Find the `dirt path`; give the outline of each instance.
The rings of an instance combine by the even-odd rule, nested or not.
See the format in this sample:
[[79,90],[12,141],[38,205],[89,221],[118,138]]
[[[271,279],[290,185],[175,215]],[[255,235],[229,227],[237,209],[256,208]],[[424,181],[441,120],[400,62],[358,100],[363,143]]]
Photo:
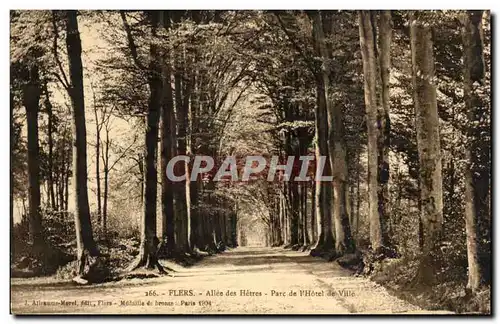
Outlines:
[[176,270],[175,277],[165,277],[149,279],[135,279],[90,286],[76,286],[71,283],[50,281],[46,279],[12,279],[11,302],[12,312],[16,314],[31,313],[110,313],[144,314],[153,313],[176,314],[212,314],[216,313],[237,314],[300,314],[397,313],[430,313],[390,295],[384,288],[365,278],[355,277],[335,263],[328,263],[318,258],[313,258],[304,253],[284,250],[280,248],[238,248],[213,257],[209,257],[191,268],[183,268],[168,264]]

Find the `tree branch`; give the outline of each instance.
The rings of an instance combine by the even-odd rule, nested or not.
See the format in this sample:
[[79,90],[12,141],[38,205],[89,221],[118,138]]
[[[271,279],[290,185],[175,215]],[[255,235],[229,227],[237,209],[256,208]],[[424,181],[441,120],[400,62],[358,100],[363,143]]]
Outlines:
[[61,75],[54,73],[56,77],[61,83],[66,90],[69,90],[70,83],[69,83],[58,54],[58,36],[59,38],[58,32],[56,16],[56,11],[52,9],[52,21],[54,37],[53,42],[53,54],[57,65],[58,65]]
[[120,11],[120,13],[125,31],[127,36],[128,43],[131,53],[134,62],[138,68],[142,70],[146,70],[146,68],[140,61],[138,57],[137,47],[133,39],[130,26],[127,21],[124,11]]
[[274,14],[277,18],[280,26],[286,35],[289,40],[292,44],[296,50],[304,60],[313,75],[317,74],[315,66],[310,62],[310,61],[304,52],[304,51],[298,44],[294,39],[293,35],[288,31],[284,23],[281,19],[281,18],[279,14],[280,13],[274,12]]
[[114,161],[108,169],[108,171],[109,171],[113,170],[114,166],[122,159],[123,159],[128,152],[135,144],[137,140],[137,136],[135,136],[133,142],[126,148],[124,150],[120,156]]

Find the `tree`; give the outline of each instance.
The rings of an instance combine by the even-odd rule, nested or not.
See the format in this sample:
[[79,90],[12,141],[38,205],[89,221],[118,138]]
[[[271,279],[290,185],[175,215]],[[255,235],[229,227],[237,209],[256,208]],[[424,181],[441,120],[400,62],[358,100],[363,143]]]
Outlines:
[[378,110],[377,110],[376,87],[377,70],[375,56],[375,41],[373,35],[373,27],[370,11],[359,11],[360,44],[363,63],[364,86],[365,96],[366,118],[368,142],[367,148],[368,152],[368,197],[370,228],[370,240],[372,249],[377,250],[384,246],[381,219],[378,207],[378,144],[379,132],[377,127],[378,123],[377,118]]
[[378,115],[379,123],[378,158],[379,162],[378,175],[378,201],[383,243],[387,246],[392,246],[390,237],[391,225],[389,221],[389,171],[389,158],[390,136],[391,129],[390,122],[390,91],[389,87],[390,75],[391,48],[392,28],[392,19],[391,12],[387,10],[383,10],[380,14],[379,34],[379,45],[380,87],[380,93],[381,103]]
[[46,79],[43,85],[43,91],[45,95],[45,101],[44,101],[48,119],[47,131],[48,139],[48,171],[47,169],[48,176],[49,198],[51,208],[55,209],[57,208],[56,204],[54,182],[54,173],[53,160],[54,162],[53,153],[53,138],[54,128],[53,123],[54,119],[53,108],[52,104],[50,100],[50,96],[47,85],[48,81]]
[[[191,85],[186,70],[186,57],[183,55],[186,49],[181,49],[173,53],[174,59],[175,101],[177,128],[177,155],[188,155],[188,123],[189,101],[191,94]],[[181,176],[185,175],[185,180],[174,183],[175,209],[175,218],[176,248],[179,253],[188,253],[192,251],[189,238],[190,232],[191,210],[189,188],[190,190],[189,167],[188,163],[182,161],[177,163],[179,175]]]
[[88,197],[87,180],[87,151],[85,109],[84,100],[83,75],[82,59],[81,58],[82,50],[77,18],[77,11],[73,10],[68,10],[64,14],[66,29],[66,44],[69,68],[69,82],[67,90],[70,97],[73,110],[73,157],[75,208],[75,222],[77,245],[77,272],[78,276],[83,277],[87,274],[86,267],[88,261],[93,265],[89,257],[98,257],[100,253],[94,240],[93,236]]
[[323,30],[322,12],[318,12],[315,16],[315,26],[317,26],[317,37],[319,52],[323,60],[321,72],[325,89],[325,101],[328,124],[328,149],[333,178],[332,186],[333,196],[333,213],[335,236],[335,249],[337,254],[340,255],[354,251],[354,242],[352,237],[347,209],[347,199],[346,195],[347,189],[347,175],[346,148],[344,134],[344,124],[342,108],[335,101],[327,90],[331,88],[330,79],[329,56],[325,42],[325,36]]
[[93,105],[94,115],[96,126],[96,136],[95,153],[96,157],[95,161],[96,185],[97,211],[97,223],[101,224],[102,210],[101,185],[100,161],[101,151],[101,131],[104,124],[104,120],[101,120],[98,115],[99,115],[99,111],[98,106],[96,101],[96,97],[95,90],[92,84],[93,100]]
[[484,271],[483,267],[488,267],[480,258],[482,245],[481,229],[485,229],[489,213],[489,164],[490,158],[489,153],[482,145],[483,141],[482,130],[488,107],[484,105],[481,99],[481,87],[484,83],[485,73],[485,66],[483,50],[483,28],[482,23],[483,11],[468,11],[463,14],[464,75],[464,94],[467,116],[469,124],[466,152],[467,165],[465,171],[465,222],[468,265],[468,278],[467,287],[476,292],[485,281]]
[[[166,172],[168,163],[175,154],[176,148],[176,131],[174,107],[173,94],[171,83],[171,72],[170,53],[166,52],[164,55],[162,77],[163,75],[163,91],[164,95],[161,110],[161,162],[160,166],[161,170],[161,203],[163,244],[166,244],[166,253],[168,257],[175,252],[175,221],[173,184],[167,176]],[[170,26],[170,20],[168,16],[164,21],[164,26],[167,30]]]
[[421,208],[420,213],[423,229],[423,248],[421,252],[420,280],[426,284],[433,284],[437,270],[439,266],[438,261],[439,244],[442,237],[443,211],[443,205],[440,138],[439,129],[439,121],[437,109],[436,89],[434,71],[434,61],[432,33],[429,23],[424,20],[423,13],[410,13],[412,65],[412,72],[414,92],[415,120],[417,132],[417,140],[420,170],[420,196]]
[[[101,224],[102,233],[106,236],[107,230],[107,216],[108,208],[109,186],[109,173],[111,169],[109,161],[110,161],[110,154],[109,150],[112,143],[112,141],[109,136],[110,132],[110,128],[109,124],[110,120],[108,116],[104,123],[105,137],[104,144],[104,148],[101,152],[101,156],[103,164],[104,182],[102,205],[101,213],[102,212],[100,225]],[[100,192],[100,183],[98,186],[98,192]],[[100,156],[96,156],[96,160],[99,160]],[[98,179],[100,182],[100,175]],[[99,195],[99,200],[101,199]],[[96,151],[97,154],[97,148]]]
[[157,268],[160,273],[164,273],[163,267],[159,264],[157,255],[159,240],[156,233],[156,223],[157,183],[157,175],[156,156],[160,114],[161,106],[163,85],[162,80],[161,57],[159,48],[155,41],[162,17],[162,12],[158,11],[145,13],[150,24],[151,35],[153,39],[149,45],[149,66],[146,68],[140,61],[137,55],[137,49],[130,30],[125,13],[122,10],[121,16],[127,36],[129,48],[135,63],[142,70],[147,71],[149,89],[150,89],[148,105],[146,116],[146,128],[144,138],[145,149],[144,154],[144,190],[143,213],[141,219],[141,228],[140,226],[141,239],[138,258],[130,265],[129,270],[134,270],[140,267],[151,269]]
[[[329,158],[328,135],[327,103],[328,101],[328,84],[325,84],[325,79],[321,73],[316,73],[316,80],[317,102],[315,113],[316,119],[316,134],[315,138],[316,156],[317,165],[319,166],[320,157],[324,157],[325,161],[324,176],[330,176],[332,171]],[[315,197],[316,205],[316,213],[320,221],[321,227],[319,233],[318,241],[314,250],[321,252],[335,247],[335,242],[332,231],[331,204],[333,198],[330,184],[317,180]],[[320,51],[321,44],[324,40],[323,28],[319,14],[313,22],[313,31],[315,38],[317,50]]]
[[39,73],[39,69],[36,63],[32,63],[31,66],[24,67],[27,82],[23,89],[23,103],[25,107],[27,116],[28,158],[28,173],[29,191],[28,195],[29,205],[30,242],[35,255],[39,256],[44,243],[42,232],[42,220],[40,210],[40,180],[39,151],[38,118],[40,95],[41,97],[41,86]]

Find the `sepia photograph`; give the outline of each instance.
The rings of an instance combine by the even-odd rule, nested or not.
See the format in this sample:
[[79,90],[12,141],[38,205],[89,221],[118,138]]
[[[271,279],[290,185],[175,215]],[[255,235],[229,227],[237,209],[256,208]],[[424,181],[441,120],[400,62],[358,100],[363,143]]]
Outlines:
[[492,70],[492,18],[489,10],[162,10],[9,10],[10,128],[10,314],[15,315],[321,315],[492,316]]

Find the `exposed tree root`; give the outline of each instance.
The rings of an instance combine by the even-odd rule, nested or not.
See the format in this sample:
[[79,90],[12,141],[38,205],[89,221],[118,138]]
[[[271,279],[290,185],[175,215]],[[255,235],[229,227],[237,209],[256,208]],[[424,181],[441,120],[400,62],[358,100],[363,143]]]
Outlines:
[[336,255],[334,247],[335,247],[335,241],[331,232],[329,233],[324,233],[322,232],[319,237],[314,247],[310,252],[310,255],[316,257],[321,257],[329,261],[333,260]]
[[320,257],[328,261],[332,261],[338,256],[335,251],[333,241],[331,242],[325,242],[316,244],[316,246],[310,251],[309,255],[316,257]]
[[311,250],[310,255],[316,257],[320,257],[328,261],[332,261],[336,259],[338,256],[334,249],[332,248],[323,250],[321,249],[316,249],[318,248]]
[[77,268],[76,275],[73,279],[74,282],[78,284],[85,284],[106,282],[113,279],[111,273],[109,266],[109,254],[101,254],[96,248],[92,251],[86,250],[88,249],[84,249],[78,253],[77,258]]
[[211,255],[208,252],[200,250],[198,247],[195,247],[193,250],[193,255],[194,255],[199,258],[203,258],[203,257]]
[[375,251],[371,249],[357,250],[352,253],[347,253],[339,257],[337,261],[340,265],[351,270],[355,270],[357,274],[370,275],[374,270],[376,264],[381,262],[385,259],[398,258],[399,254],[393,249],[382,246]]
[[163,266],[161,265],[156,257],[150,254],[140,254],[136,260],[127,268],[126,272],[138,272],[138,270],[146,270],[149,272],[156,272],[161,275],[169,274],[165,270]]
[[164,253],[160,255],[161,259],[170,260],[174,262],[183,266],[190,266],[200,260],[205,256],[213,254],[207,252],[201,251],[197,248],[195,248],[189,252],[176,249],[170,250],[168,254]]
[[321,247],[316,246],[315,248],[311,249],[310,253],[309,254],[310,256],[317,257],[321,256],[322,251]]
[[202,250],[208,253],[211,255],[218,253],[217,245],[212,241],[210,241]]
[[336,260],[338,264],[345,268],[352,270],[358,273],[362,271],[364,266],[363,259],[363,255],[358,251],[353,252],[355,253],[351,253],[345,254],[341,256]]
[[307,251],[311,249],[311,246],[309,244],[305,244],[301,246],[299,250],[302,252],[303,252]]

